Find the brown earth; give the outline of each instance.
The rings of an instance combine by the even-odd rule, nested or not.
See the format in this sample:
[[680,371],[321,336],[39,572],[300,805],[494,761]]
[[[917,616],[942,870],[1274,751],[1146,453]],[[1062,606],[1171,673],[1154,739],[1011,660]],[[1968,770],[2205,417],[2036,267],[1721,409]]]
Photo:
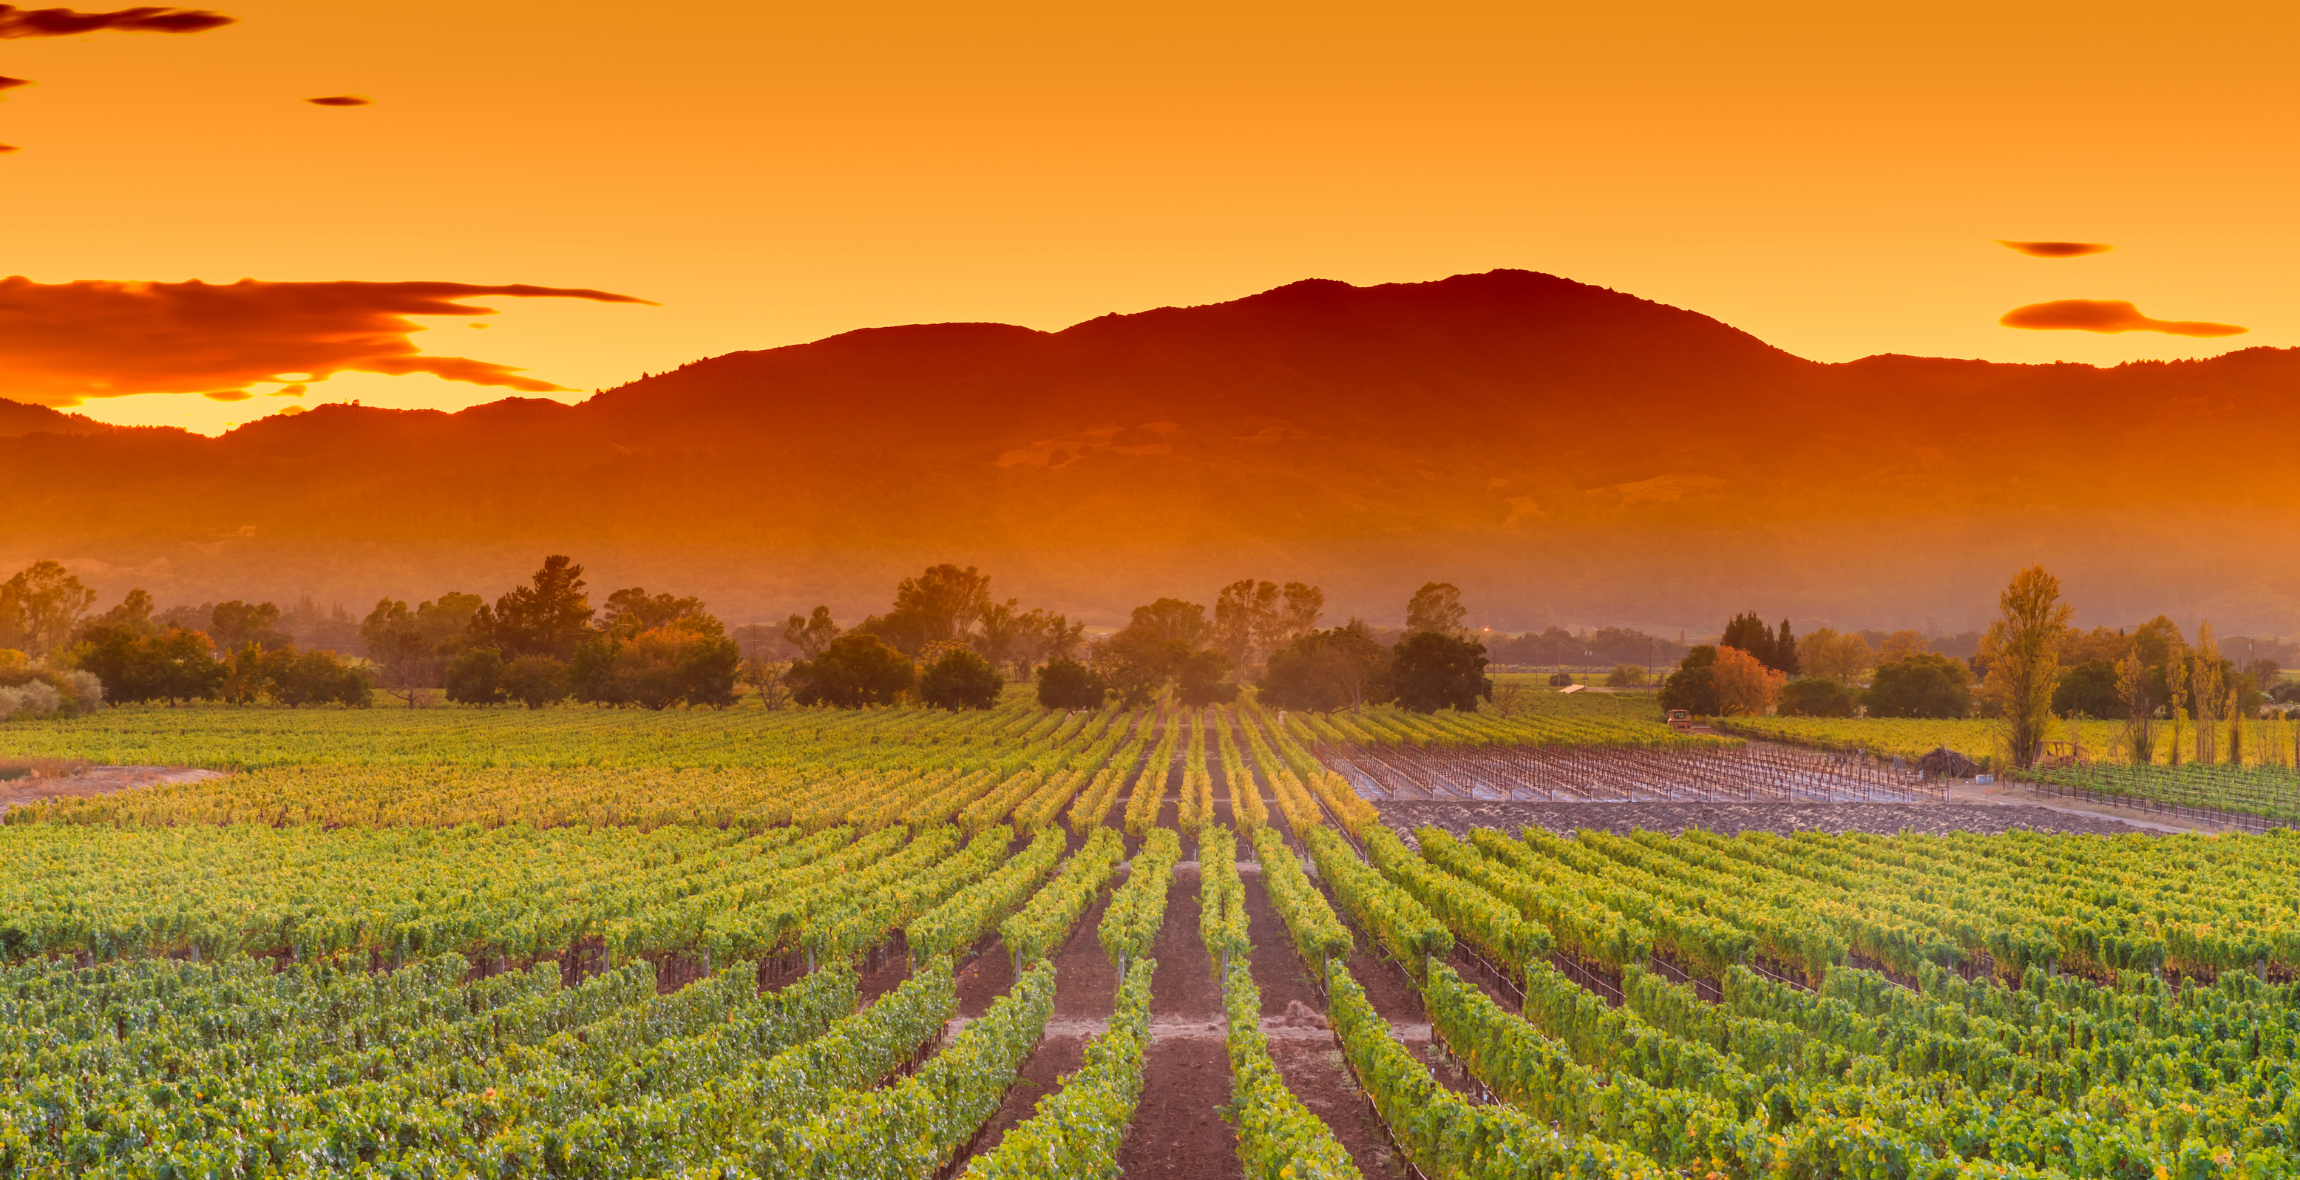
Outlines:
[[136,787],[201,781],[225,776],[218,770],[160,766],[96,766],[69,773],[71,767],[0,758],[0,770],[31,765],[36,776],[0,780],[0,812],[17,805],[62,798],[93,798]]
[[2018,830],[2116,835],[2147,833],[2146,829],[2111,818],[2016,804],[1985,805],[1904,803],[1532,803],[1401,801],[1378,804],[1385,822],[1403,831],[1432,824],[1459,836],[1476,827],[1510,831],[1533,825],[1564,835],[1585,828],[1622,833],[1639,829],[1677,834],[1693,827],[1725,834],[1748,831],[1894,834],[1905,830],[1930,835],[1964,832],[1995,834]]
[[1119,1156],[1120,1172],[1128,1178],[1151,1177],[1210,1180],[1244,1175],[1236,1155],[1234,1131],[1217,1110],[1231,1099],[1232,1079],[1225,1045],[1218,1033],[1190,1036],[1162,1036],[1155,1030],[1145,1060],[1144,1091]]
[[[1117,976],[1093,933],[1109,903],[1107,889],[1053,958],[1056,971],[1055,1013],[1044,1036],[1022,1067],[999,1108],[954,1165],[953,1173],[963,1171],[966,1159],[993,1151],[1010,1128],[1034,1115],[1039,1100],[1059,1090],[1061,1076],[1080,1068],[1088,1039],[1104,1030],[1115,1007]],[[1003,949],[995,945],[963,969],[959,981],[961,1017],[978,1018],[1012,982],[1011,966]]]

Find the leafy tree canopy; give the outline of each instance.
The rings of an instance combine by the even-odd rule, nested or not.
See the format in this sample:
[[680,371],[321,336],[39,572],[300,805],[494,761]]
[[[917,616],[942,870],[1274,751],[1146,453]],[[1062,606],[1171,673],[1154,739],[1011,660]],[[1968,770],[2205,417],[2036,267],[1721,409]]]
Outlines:
[[1005,686],[1005,676],[985,658],[971,649],[961,647],[948,650],[927,667],[918,682],[919,699],[928,706],[956,711],[963,709],[990,709],[996,705]]
[[1042,707],[1062,710],[1096,709],[1103,704],[1110,689],[1098,673],[1071,658],[1059,658],[1048,663],[1039,671],[1037,697]]
[[1862,699],[1869,717],[1951,719],[1964,717],[1971,712],[1973,696],[1971,671],[1963,662],[1947,656],[1923,653],[1880,664]]
[[836,638],[815,659],[795,662],[788,675],[795,701],[803,705],[827,705],[844,708],[891,704],[913,685],[916,673],[911,660],[875,635],[857,631]]
[[1444,707],[1473,712],[1481,699],[1492,699],[1492,681],[1482,673],[1487,664],[1483,645],[1447,631],[1424,628],[1396,644],[1389,674],[1396,703],[1415,712],[1430,713]]

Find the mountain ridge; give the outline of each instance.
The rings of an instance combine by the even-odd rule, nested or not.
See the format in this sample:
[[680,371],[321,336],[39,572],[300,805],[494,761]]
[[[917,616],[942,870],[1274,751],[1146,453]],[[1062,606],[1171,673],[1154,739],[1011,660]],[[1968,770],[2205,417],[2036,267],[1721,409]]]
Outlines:
[[1800,617],[1884,623],[1984,611],[2013,568],[2044,560],[2107,611],[2212,610],[2255,631],[2300,630],[2300,576],[2268,538],[2293,524],[2300,350],[2248,349],[2200,361],[2027,365],[1883,354],[1835,364],[1807,360],[1700,313],[1533,271],[1497,271],[1366,288],[1311,279],[1225,302],[1096,317],[1054,332],[982,322],[866,328],[788,347],[727,353],[600,391],[576,405],[513,397],[451,414],[333,405],[244,425],[221,437],[93,434],[0,436],[0,460],[50,481],[97,469],[107,478],[69,498],[9,484],[0,511],[29,526],[0,547],[28,560],[62,547],[101,567],[107,598],[141,576],[164,598],[315,592],[412,597],[508,583],[549,550],[592,560],[596,580],[703,592],[733,618],[774,617],[827,599],[845,616],[879,608],[893,577],[934,560],[973,562],[1000,576],[1002,588],[1103,621],[1164,593],[1204,599],[1234,577],[1303,577],[1326,584],[1338,610],[1387,617],[1423,579],[1455,580],[1493,625],[1532,626],[1562,619],[1712,626],[1709,615],[1773,601]]

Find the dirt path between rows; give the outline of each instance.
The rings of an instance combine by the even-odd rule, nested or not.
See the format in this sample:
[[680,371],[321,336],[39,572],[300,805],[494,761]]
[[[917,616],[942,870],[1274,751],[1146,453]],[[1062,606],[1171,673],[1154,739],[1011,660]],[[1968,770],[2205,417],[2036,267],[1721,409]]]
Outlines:
[[[1056,971],[1055,1013],[1034,1052],[1024,1063],[997,1112],[986,1123],[970,1150],[960,1155],[953,1171],[963,1171],[967,1159],[994,1151],[1009,1129],[1034,1115],[1039,1100],[1059,1090],[1061,1077],[1081,1067],[1087,1041],[1105,1031],[1115,1006],[1117,974],[1103,953],[1095,931],[1109,902],[1107,889],[1052,960]],[[979,1017],[1013,984],[1012,965],[1002,946],[994,944],[965,967],[959,976],[960,1018],[952,1024]]]
[[[75,799],[94,798],[137,787],[196,782],[225,777],[225,772],[206,769],[164,766],[91,766],[75,774],[38,764],[38,777],[0,779],[0,813],[14,806],[52,799]],[[38,762],[0,757],[0,769],[33,765]]]

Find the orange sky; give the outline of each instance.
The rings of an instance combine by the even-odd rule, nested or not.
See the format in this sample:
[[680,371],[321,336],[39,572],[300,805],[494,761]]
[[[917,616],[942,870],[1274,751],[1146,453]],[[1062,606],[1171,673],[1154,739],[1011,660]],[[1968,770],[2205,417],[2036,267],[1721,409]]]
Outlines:
[[[2285,58],[2300,28],[2292,5],[2236,4],[2193,10],[2154,4],[1718,5],[775,4],[217,2],[238,23],[212,32],[0,40],[0,74],[36,80],[0,101],[1,210],[9,230],[0,270],[47,284],[78,280],[404,280],[597,288],[661,304],[485,298],[487,331],[439,318],[414,343],[584,390],[720,352],[803,341],[861,325],[996,319],[1052,329],[1110,311],[1227,299],[1308,276],[1372,284],[1508,266],[1548,271],[1707,312],[1801,355],[1833,361],[1879,352],[2104,363],[2300,344],[2300,231],[2292,216],[2300,104]],[[2148,318],[2248,325],[2231,338],[2017,331],[1997,324],[2011,308],[2064,299],[2133,301]],[[290,402],[149,394],[87,402],[92,417],[217,430]],[[301,399],[460,408],[506,392],[432,377],[341,374]],[[2023,257],[1993,239],[2105,241],[2115,252],[2060,260]],[[305,97],[370,94],[372,107],[316,108]]]

